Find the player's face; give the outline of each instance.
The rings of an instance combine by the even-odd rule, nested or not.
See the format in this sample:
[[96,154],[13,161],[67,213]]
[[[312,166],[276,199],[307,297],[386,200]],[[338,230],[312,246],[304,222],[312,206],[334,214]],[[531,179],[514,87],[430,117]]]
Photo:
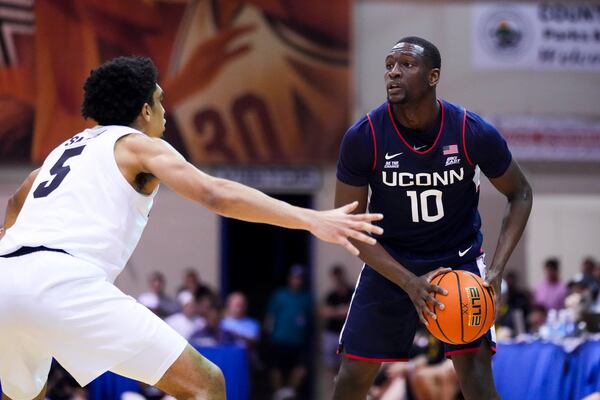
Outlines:
[[[439,70],[430,68],[427,64],[423,56],[423,47],[414,44],[401,42],[394,46],[391,52],[386,56],[385,63],[385,67],[386,71],[384,76],[386,85],[388,101],[393,104],[409,104],[421,98],[434,87],[439,75]],[[433,77],[434,83],[432,86],[432,72],[435,76]]]
[[149,124],[147,132],[149,136],[156,137],[162,137],[165,130],[166,119],[165,118],[165,110],[162,104],[163,96],[163,91],[161,87],[157,84],[155,90],[153,94],[154,105],[150,107],[150,117]]

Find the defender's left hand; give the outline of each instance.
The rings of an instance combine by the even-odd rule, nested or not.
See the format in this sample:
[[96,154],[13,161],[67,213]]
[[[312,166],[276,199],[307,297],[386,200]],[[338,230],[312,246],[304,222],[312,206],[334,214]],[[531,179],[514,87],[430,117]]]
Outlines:
[[349,239],[353,239],[371,245],[376,244],[376,239],[368,235],[370,234],[381,235],[384,229],[371,223],[383,219],[383,215],[378,213],[368,214],[370,213],[352,214],[352,211],[357,208],[358,202],[354,202],[335,209],[311,213],[314,217],[309,229],[312,234],[324,241],[340,245],[355,256],[359,256],[359,250],[351,243]]

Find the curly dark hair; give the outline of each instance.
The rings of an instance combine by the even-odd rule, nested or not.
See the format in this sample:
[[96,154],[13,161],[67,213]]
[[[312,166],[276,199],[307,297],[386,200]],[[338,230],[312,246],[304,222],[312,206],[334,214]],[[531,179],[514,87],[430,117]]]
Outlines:
[[154,105],[153,94],[156,88],[158,73],[157,69],[151,59],[144,57],[130,56],[132,57],[118,57],[104,63],[92,71],[84,84],[84,97],[80,112],[84,118],[91,118],[101,125],[130,125],[136,119],[144,104]]

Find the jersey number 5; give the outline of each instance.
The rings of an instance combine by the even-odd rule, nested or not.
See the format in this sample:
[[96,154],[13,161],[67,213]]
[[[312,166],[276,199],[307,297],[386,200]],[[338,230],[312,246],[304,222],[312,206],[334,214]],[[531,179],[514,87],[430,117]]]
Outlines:
[[70,171],[70,167],[63,164],[72,157],[80,155],[86,145],[67,149],[53,166],[50,170],[50,172],[53,176],[53,178],[39,184],[33,193],[33,198],[39,198],[47,196],[56,189],[65,178]]
[[[419,207],[420,209],[421,219],[425,222],[434,222],[439,220],[444,217],[444,213],[442,199],[442,192],[439,190],[432,189],[421,192],[418,197],[416,191],[407,191],[407,196],[410,198],[411,204],[412,221],[416,223],[420,222],[419,213]],[[428,202],[428,197],[434,197],[437,211],[437,214],[430,213]]]

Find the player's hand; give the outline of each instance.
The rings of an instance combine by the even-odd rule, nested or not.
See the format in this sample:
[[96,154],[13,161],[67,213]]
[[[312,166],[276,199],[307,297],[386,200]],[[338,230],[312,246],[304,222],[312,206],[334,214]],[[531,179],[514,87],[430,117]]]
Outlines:
[[500,307],[501,295],[501,289],[502,277],[501,273],[495,271],[495,270],[491,268],[486,271],[486,276],[484,282],[484,287],[492,289],[495,300],[496,309],[495,316],[495,321],[498,316],[498,311]]
[[379,235],[383,233],[383,228],[371,224],[371,222],[383,219],[383,214],[352,214],[352,212],[357,206],[359,202],[356,201],[339,208],[325,211],[320,211],[315,214],[315,219],[310,225],[310,232],[321,240],[343,246],[348,251],[355,256],[359,256],[359,250],[351,243],[349,239],[357,240],[372,245],[376,244],[376,239],[367,234],[375,234]]
[[443,295],[447,295],[447,290],[431,283],[431,280],[438,274],[451,271],[451,268],[439,268],[422,276],[416,276],[409,282],[408,287],[403,288],[408,294],[416,309],[419,318],[424,325],[429,325],[424,315],[429,315],[431,318],[436,319],[435,313],[431,311],[427,305],[428,303],[443,310],[445,305],[432,296],[435,292]]
[[4,227],[0,227],[0,239],[2,239],[2,238],[5,234],[6,231],[5,231]]

